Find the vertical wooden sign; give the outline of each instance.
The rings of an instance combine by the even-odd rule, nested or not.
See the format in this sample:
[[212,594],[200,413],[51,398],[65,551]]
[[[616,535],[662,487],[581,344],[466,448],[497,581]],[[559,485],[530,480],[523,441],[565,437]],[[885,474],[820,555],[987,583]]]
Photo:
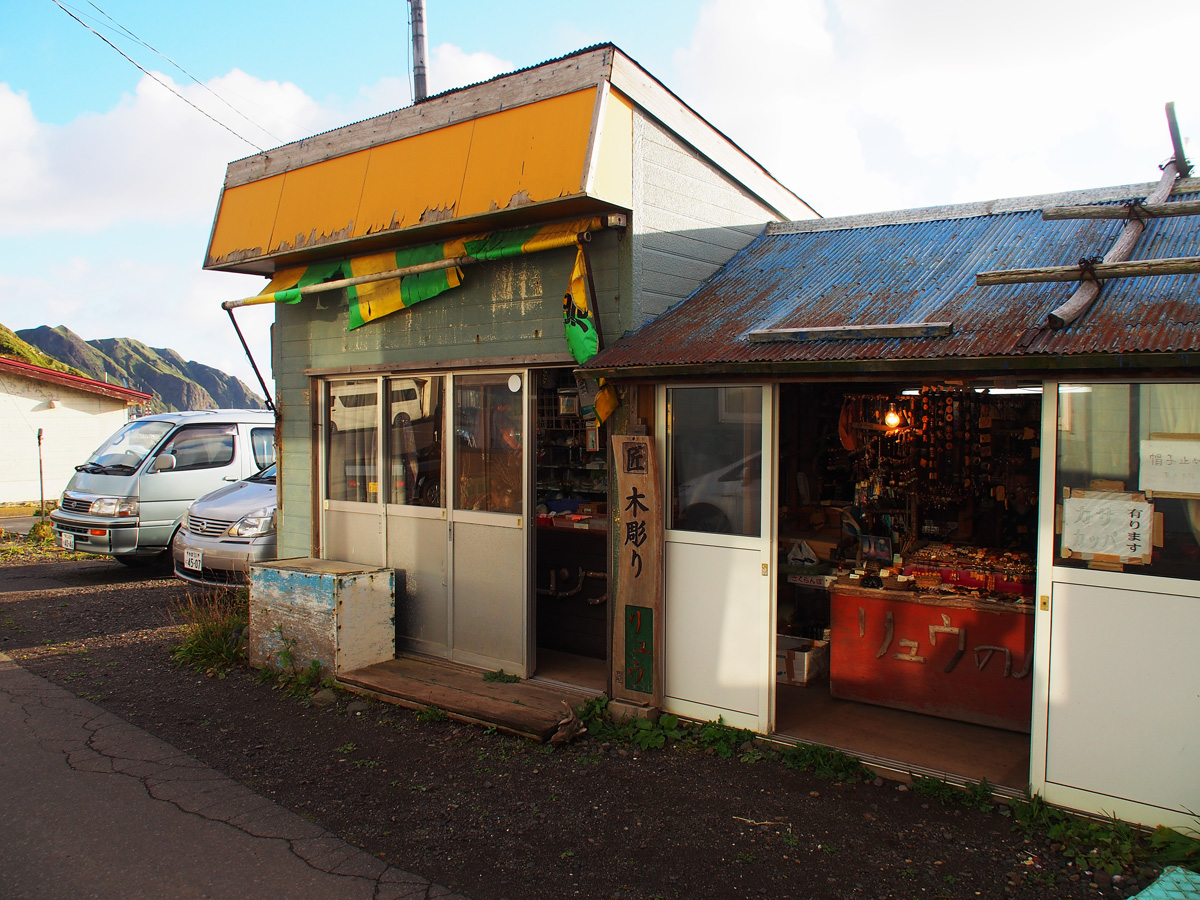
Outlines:
[[652,440],[648,436],[615,434],[612,438],[617,488],[614,535],[617,552],[613,639],[613,678],[612,695],[615,699],[661,707],[663,700],[662,632],[663,562],[663,511],[658,469]]

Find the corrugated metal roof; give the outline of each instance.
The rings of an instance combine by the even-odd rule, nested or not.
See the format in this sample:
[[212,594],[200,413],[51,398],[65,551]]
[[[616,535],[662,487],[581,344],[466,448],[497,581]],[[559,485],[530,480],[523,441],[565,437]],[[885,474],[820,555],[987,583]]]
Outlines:
[[[629,367],[732,366],[752,371],[780,364],[867,361],[936,360],[1179,352],[1200,350],[1200,275],[1109,279],[1089,312],[1067,328],[1027,335],[1074,292],[1076,283],[1024,284],[984,287],[974,284],[980,271],[1076,264],[1081,258],[1105,254],[1125,226],[1124,220],[1043,220],[1039,209],[1071,199],[1067,194],[1005,205],[989,204],[879,216],[785,224],[771,227],[682,303],[604,351],[586,367],[614,371]],[[840,340],[751,342],[747,334],[756,329],[911,323],[952,321],[953,333],[947,337]],[[1194,217],[1152,219],[1132,254],[1136,260],[1200,255],[1200,222]],[[1179,193],[1172,200],[1197,198],[1199,193]],[[1123,196],[1144,198],[1147,192],[1138,189]],[[1188,181],[1188,190],[1200,191],[1200,183]]]

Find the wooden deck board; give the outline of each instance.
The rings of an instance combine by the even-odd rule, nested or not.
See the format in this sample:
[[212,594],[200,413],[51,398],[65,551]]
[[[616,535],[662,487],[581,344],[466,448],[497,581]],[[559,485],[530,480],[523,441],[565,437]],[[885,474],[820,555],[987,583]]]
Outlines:
[[563,702],[574,708],[587,695],[577,692],[524,681],[518,683],[484,682],[482,671],[434,660],[400,657],[340,675],[338,681],[346,686],[383,699],[414,707],[437,707],[458,720],[497,726],[502,730],[544,741],[551,736],[566,713]]

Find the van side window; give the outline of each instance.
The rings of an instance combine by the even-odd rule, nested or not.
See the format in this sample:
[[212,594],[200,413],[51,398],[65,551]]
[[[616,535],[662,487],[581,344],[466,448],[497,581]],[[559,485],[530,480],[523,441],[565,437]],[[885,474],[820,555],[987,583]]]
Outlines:
[[184,427],[174,434],[160,452],[173,454],[176,459],[175,471],[184,471],[222,467],[230,464],[234,458],[236,433],[236,425],[205,426]]
[[251,433],[251,441],[255,465],[257,469],[262,469],[275,461],[274,428],[252,428]]

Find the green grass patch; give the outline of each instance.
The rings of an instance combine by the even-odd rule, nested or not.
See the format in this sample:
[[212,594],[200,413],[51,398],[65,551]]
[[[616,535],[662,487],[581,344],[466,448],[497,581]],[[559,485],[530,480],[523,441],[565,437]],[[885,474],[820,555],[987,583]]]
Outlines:
[[434,706],[430,706],[416,712],[416,721],[425,724],[444,722],[448,721],[448,716],[446,712],[438,707]]
[[796,744],[782,751],[782,761],[785,766],[791,769],[811,772],[819,777],[828,778],[847,783],[856,783],[873,777],[869,769],[856,758],[835,749],[816,745]]
[[482,675],[482,681],[490,683],[518,683],[522,680],[520,676],[513,674],[506,673],[503,669],[486,672]]

